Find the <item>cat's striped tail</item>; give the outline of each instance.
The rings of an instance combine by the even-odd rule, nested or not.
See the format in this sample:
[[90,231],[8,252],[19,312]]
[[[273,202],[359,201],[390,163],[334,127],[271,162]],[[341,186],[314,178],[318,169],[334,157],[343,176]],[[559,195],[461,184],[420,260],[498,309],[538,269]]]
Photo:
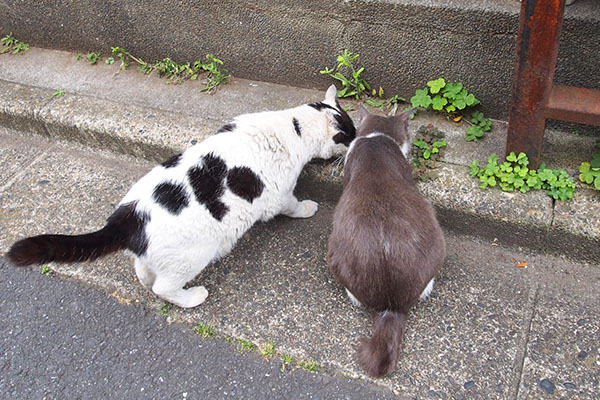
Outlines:
[[382,377],[391,373],[395,368],[399,358],[400,348],[407,320],[407,315],[401,312],[385,311],[376,315],[374,319],[373,330],[373,336],[370,338],[363,338],[358,350],[358,363],[369,376],[376,377]]
[[103,228],[95,232],[79,235],[43,235],[26,238],[14,243],[6,255],[15,265],[22,266],[52,262],[66,263],[93,260],[113,252],[124,249],[129,249],[139,255],[145,251],[147,246],[147,240],[144,232],[144,228],[147,217],[135,210],[136,202],[120,205],[108,219],[107,223]]

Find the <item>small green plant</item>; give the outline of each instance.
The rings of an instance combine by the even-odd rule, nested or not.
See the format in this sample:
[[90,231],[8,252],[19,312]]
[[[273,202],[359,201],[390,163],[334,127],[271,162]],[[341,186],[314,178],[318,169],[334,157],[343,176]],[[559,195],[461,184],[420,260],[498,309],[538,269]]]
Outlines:
[[53,271],[52,270],[50,267],[46,266],[42,266],[41,270],[41,274],[44,275],[51,275]]
[[298,366],[303,369],[310,372],[316,372],[320,370],[321,368],[319,364],[313,361],[309,360],[303,360],[298,362]]
[[160,315],[164,317],[168,317],[169,315],[169,313],[173,307],[173,304],[169,303],[164,303],[161,307],[159,313]]
[[198,323],[198,324],[194,329],[195,333],[199,335],[204,339],[216,336],[216,332],[214,330],[212,326],[203,324],[204,323]]
[[221,60],[215,57],[211,54],[208,54],[206,57],[204,62],[201,64],[199,60],[194,63],[194,74],[191,79],[196,79],[199,69],[200,68],[208,72],[206,87],[201,91],[208,91],[210,92],[215,90],[221,85],[227,83],[231,75],[221,71],[220,69],[223,64]]
[[281,355],[282,361],[281,372],[283,372],[287,367],[296,362],[296,359],[288,354],[282,353]]
[[447,147],[447,143],[444,139],[445,133],[437,129],[432,124],[419,127],[416,134],[412,149],[413,165],[413,178],[426,182],[434,179],[430,171],[436,167],[436,162],[441,154],[440,152],[443,148]]
[[395,114],[397,109],[400,102],[404,102],[407,100],[397,95],[395,95],[390,98],[386,99],[382,99],[383,95],[383,89],[380,88],[378,95],[379,95],[380,99],[374,98],[368,98],[364,102],[373,107],[378,108],[382,110],[385,108],[389,110],[391,115]]
[[90,64],[94,65],[99,61],[102,59],[102,53],[100,52],[91,52],[86,55],[86,59],[90,62]]
[[77,57],[76,58],[77,61],[81,61],[83,58],[84,57],[82,53],[78,53]]
[[10,52],[13,54],[22,54],[28,50],[29,50],[29,44],[20,41],[16,39],[10,34],[0,39],[0,45],[6,47],[0,51],[0,54],[4,54]]
[[138,70],[143,73],[148,74],[155,71],[159,77],[163,77],[168,79],[168,83],[180,83],[186,79],[196,80],[203,71],[207,72],[206,85],[201,91],[215,91],[219,86],[227,83],[231,75],[221,69],[223,65],[223,61],[210,54],[206,55],[204,60],[198,60],[191,64],[190,63],[180,64],[168,58],[150,64],[137,57],[133,56],[130,52],[120,47],[111,47],[113,57],[120,60],[120,70],[125,70],[130,66],[131,62],[135,62],[138,66]]
[[470,123],[473,125],[467,129],[466,134],[466,141],[473,141],[477,142],[481,138],[483,137],[485,132],[489,132],[491,129],[491,121],[485,118],[482,112],[476,111],[471,114],[471,118]]
[[579,170],[579,180],[583,183],[593,186],[596,190],[600,190],[600,140],[597,140],[595,145],[597,150],[593,154],[591,162],[584,162],[580,165]]
[[240,353],[249,352],[251,352],[255,350],[256,349],[256,345],[250,342],[243,339],[239,339],[239,337],[237,340],[241,347],[240,348]]
[[[420,107],[439,111],[443,111],[450,115],[461,113],[468,108],[480,104],[479,100],[471,93],[464,89],[463,84],[459,82],[447,82],[442,78],[427,82],[427,87],[416,91],[414,96],[410,100],[413,107]],[[484,118],[483,113],[479,112],[472,112],[470,121],[468,121],[471,125],[466,132],[466,141],[477,141],[484,136],[484,132],[491,131],[491,121]]]
[[541,190],[545,190],[548,195],[554,199],[566,200],[573,197],[575,186],[573,179],[562,169],[549,170],[544,163],[536,170],[531,170],[528,168],[529,162],[527,156],[523,153],[516,154],[512,151],[506,158],[504,163],[498,165],[498,156],[493,153],[488,157],[488,162],[485,167],[480,168],[477,160],[473,161],[469,166],[471,176],[480,178],[480,188],[494,187],[497,185],[504,191],[511,191],[518,190],[525,193],[533,189]]
[[267,343],[259,347],[259,353],[263,358],[268,359],[273,356],[277,354],[277,352],[275,344],[273,341],[269,340]]
[[110,65],[114,64],[115,60],[113,57],[110,57],[106,59],[105,62],[106,65]]
[[[343,98],[350,97],[354,97],[358,100],[366,93],[371,92],[371,86],[361,75],[364,71],[364,67],[357,68],[354,64],[358,58],[360,54],[354,54],[346,49],[345,49],[343,54],[338,56],[337,59],[338,65],[332,69],[325,67],[325,69],[318,71],[323,75],[327,75],[341,82],[342,84],[342,89],[337,92],[338,97]],[[343,73],[350,74],[349,78]]]
[[61,97],[65,95],[66,93],[66,91],[64,90],[58,90],[53,93],[53,96],[59,98],[57,97]]

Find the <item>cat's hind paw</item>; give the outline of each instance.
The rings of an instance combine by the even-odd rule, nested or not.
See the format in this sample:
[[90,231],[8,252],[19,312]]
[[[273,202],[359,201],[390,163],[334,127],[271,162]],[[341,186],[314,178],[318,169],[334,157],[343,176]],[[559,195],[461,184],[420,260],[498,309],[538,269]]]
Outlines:
[[190,300],[193,305],[189,306],[191,307],[195,307],[203,303],[206,299],[208,295],[208,293],[207,289],[203,286],[197,286],[187,289],[190,294]]
[[319,207],[317,202],[310,200],[304,200],[299,203],[297,208],[293,216],[296,218],[307,218],[311,217],[317,213]]

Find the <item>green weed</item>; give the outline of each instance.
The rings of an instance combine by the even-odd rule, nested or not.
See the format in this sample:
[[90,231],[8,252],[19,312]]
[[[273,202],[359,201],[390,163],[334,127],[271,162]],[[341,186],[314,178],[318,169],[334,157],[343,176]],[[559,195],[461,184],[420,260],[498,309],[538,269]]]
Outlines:
[[93,65],[95,64],[102,59],[102,53],[100,52],[91,52],[87,54],[86,59]]
[[169,313],[173,307],[173,304],[169,303],[164,303],[161,307],[159,311],[159,314],[164,317],[168,317],[169,315]]
[[263,358],[268,359],[273,356],[277,354],[277,352],[276,347],[274,342],[269,340],[267,343],[259,347],[259,353]]
[[29,44],[20,41],[16,39],[10,34],[0,39],[0,45],[6,47],[0,51],[0,54],[4,54],[10,52],[13,54],[22,54],[28,50],[29,50]]
[[447,143],[444,139],[445,133],[437,129],[433,125],[429,124],[430,125],[418,127],[412,149],[413,165],[413,176],[415,179],[427,182],[433,179],[432,169],[436,168],[436,162],[440,156],[442,149],[447,148]]
[[580,165],[579,170],[579,180],[583,183],[593,186],[596,190],[600,190],[600,139],[596,141],[596,150],[593,154],[591,162],[584,162]]
[[194,328],[195,333],[201,336],[205,339],[207,338],[216,336],[216,332],[214,331],[213,327],[209,325],[205,325],[201,323],[197,323],[199,324]]
[[282,361],[281,372],[283,372],[287,367],[296,362],[296,359],[288,354],[282,353],[281,355]]
[[250,342],[243,339],[237,339],[237,340],[241,347],[240,348],[240,353],[249,352],[251,352],[255,350],[256,349],[256,345]]
[[[359,54],[354,54],[346,49],[345,49],[343,54],[337,57],[338,65],[332,69],[325,67],[325,69],[318,71],[322,74],[327,75],[341,82],[343,88],[337,92],[338,97],[342,98],[349,97],[354,97],[358,100],[366,93],[371,92],[371,85],[361,76],[365,69],[364,67],[357,68],[353,63],[358,59]],[[344,75],[349,73],[349,76]]]
[[575,186],[573,179],[562,169],[549,170],[544,163],[536,170],[531,170],[528,168],[529,162],[527,156],[523,153],[516,154],[512,151],[506,158],[504,163],[498,165],[498,156],[493,153],[488,158],[488,163],[481,169],[477,160],[473,161],[469,166],[471,176],[480,178],[480,188],[494,187],[497,185],[504,191],[513,191],[518,190],[525,193],[533,189],[541,190],[545,190],[548,195],[554,199],[566,200],[573,197]]
[[[463,84],[459,82],[447,82],[442,78],[427,82],[427,87],[416,91],[414,96],[410,100],[413,107],[420,107],[445,112],[449,115],[454,115],[470,107],[480,104],[479,100],[471,93],[464,89]],[[479,112],[472,112],[470,120],[466,121],[472,125],[466,130],[466,141],[477,141],[483,137],[485,132],[491,131],[491,121],[484,118],[483,113]]]
[[41,270],[41,274],[44,275],[51,275],[53,272],[51,268],[47,266],[42,266]]
[[310,372],[316,372],[320,370],[321,370],[321,368],[319,364],[313,361],[309,360],[302,360],[298,362],[298,366],[303,369]]

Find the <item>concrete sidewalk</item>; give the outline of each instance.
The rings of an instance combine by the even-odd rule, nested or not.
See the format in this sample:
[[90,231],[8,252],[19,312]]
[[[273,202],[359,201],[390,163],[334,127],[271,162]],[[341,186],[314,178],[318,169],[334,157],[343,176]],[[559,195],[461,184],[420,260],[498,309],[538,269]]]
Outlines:
[[[393,375],[375,382],[407,398],[542,398],[551,392],[563,398],[593,399],[599,391],[599,311],[598,226],[599,194],[578,187],[575,200],[555,204],[543,193],[505,194],[497,190],[480,190],[477,181],[469,178],[467,164],[474,159],[485,160],[490,152],[503,153],[504,124],[496,121],[489,137],[477,144],[464,142],[464,128],[429,114],[421,114],[411,124],[411,130],[431,121],[447,133],[449,147],[439,171],[440,178],[420,188],[434,202],[447,233],[448,257],[431,298],[412,312],[399,367]],[[239,113],[286,107],[322,99],[321,92],[236,79],[212,96],[199,93],[199,82],[167,86],[163,80],[129,71],[114,75],[118,67],[75,62],[75,54],[34,49],[20,57],[0,55],[0,252],[21,236],[52,232],[72,233],[98,229],[130,186],[159,160],[209,134]],[[206,303],[192,310],[171,309],[171,318],[182,322],[211,324],[221,337],[235,337],[262,344],[272,340],[280,351],[302,360],[314,360],[326,370],[367,381],[355,362],[355,347],[360,337],[370,333],[369,313],[350,306],[342,290],[327,273],[324,259],[333,210],[341,190],[339,172],[329,161],[310,164],[300,178],[297,197],[313,199],[321,204],[316,217],[300,221],[281,217],[253,228],[238,244],[230,256],[208,268],[198,279],[210,292]],[[163,304],[139,285],[125,254],[116,254],[94,263],[52,266],[59,274],[99,287],[126,304],[138,303],[157,311]],[[544,157],[551,168],[564,167],[572,174],[592,150],[593,139],[550,131]],[[561,255],[555,258],[530,251],[530,247]],[[592,261],[589,265],[568,260],[572,255]],[[64,97],[52,97],[55,90],[66,90]],[[529,264],[529,268],[514,268],[522,260]],[[506,247],[516,243],[524,249]]]
[[[19,56],[0,55],[0,125],[53,138],[78,142],[88,146],[131,155],[158,162],[211,134],[235,116],[243,113],[285,108],[322,99],[323,95],[320,91],[235,79],[212,96],[200,92],[201,82],[188,81],[180,85],[170,85],[153,75],[147,76],[132,69],[119,72],[116,65],[91,65],[85,61],[77,62],[73,53],[36,49]],[[446,133],[449,145],[438,170],[439,179],[419,185],[436,207],[443,225],[460,233],[481,236],[514,245],[521,245],[548,252],[571,255],[600,263],[600,197],[597,192],[578,183],[578,164],[592,158],[595,138],[548,130],[542,159],[551,168],[564,168],[577,182],[578,187],[572,200],[555,202],[541,190],[524,194],[479,189],[479,181],[468,176],[468,164],[477,159],[484,165],[490,153],[504,154],[506,123],[495,120],[492,130],[485,139],[477,143],[464,141],[466,123],[459,125],[435,114],[422,112],[411,123],[410,128],[413,133],[420,125],[433,124]],[[311,179],[339,186],[341,168],[333,168],[330,162],[315,162],[304,171]],[[356,118],[356,103],[342,102],[354,110],[350,114]],[[52,95],[56,90],[64,90],[67,94],[57,98]]]

